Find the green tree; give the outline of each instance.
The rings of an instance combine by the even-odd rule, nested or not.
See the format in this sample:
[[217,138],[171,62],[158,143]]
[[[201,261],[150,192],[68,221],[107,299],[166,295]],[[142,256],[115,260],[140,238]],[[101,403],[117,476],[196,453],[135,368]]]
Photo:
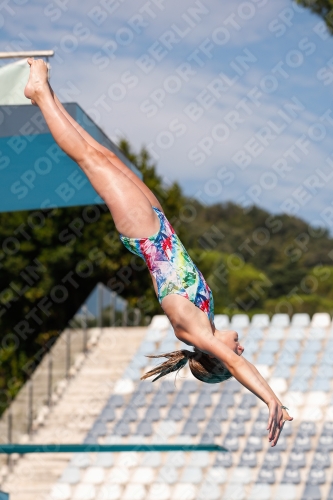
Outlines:
[[311,11],[321,16],[325,21],[331,33],[333,33],[333,0],[296,0],[297,3],[303,6],[311,9]]

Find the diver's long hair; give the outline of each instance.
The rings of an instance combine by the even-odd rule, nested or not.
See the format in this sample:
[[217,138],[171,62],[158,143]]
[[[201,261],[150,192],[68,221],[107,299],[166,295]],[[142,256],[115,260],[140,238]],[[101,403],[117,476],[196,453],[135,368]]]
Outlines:
[[217,383],[225,381],[232,377],[231,373],[215,358],[213,358],[202,352],[196,349],[194,351],[184,350],[180,350],[158,355],[149,355],[148,358],[167,358],[167,360],[143,375],[141,378],[143,380],[155,375],[158,375],[153,380],[153,382],[166,375],[172,372],[178,371],[184,367],[189,362],[189,367],[194,377],[203,382],[210,383]]

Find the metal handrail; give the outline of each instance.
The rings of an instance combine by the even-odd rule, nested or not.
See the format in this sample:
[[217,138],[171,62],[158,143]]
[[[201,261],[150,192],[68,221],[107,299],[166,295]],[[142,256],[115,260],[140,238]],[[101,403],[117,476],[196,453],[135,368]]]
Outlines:
[[150,445],[141,444],[84,444],[4,444],[0,445],[0,454],[11,454],[16,453],[20,454],[33,453],[42,453],[85,452],[89,453],[94,452],[127,452],[131,451],[144,452],[149,452],[158,451],[162,452],[185,451],[199,451],[222,452],[227,452],[228,450],[221,446],[211,443],[213,444],[148,444]]

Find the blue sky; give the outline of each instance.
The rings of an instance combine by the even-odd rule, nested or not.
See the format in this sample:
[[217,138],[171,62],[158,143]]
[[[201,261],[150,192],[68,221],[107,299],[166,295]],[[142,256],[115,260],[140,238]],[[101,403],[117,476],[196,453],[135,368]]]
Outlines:
[[187,194],[209,203],[231,200],[242,204],[245,210],[254,202],[274,213],[285,212],[297,215],[312,223],[333,229],[332,205],[333,175],[333,103],[331,98],[333,82],[333,38],[329,36],[322,20],[290,0],[249,0],[181,0],[103,0],[99,1],[57,0],[53,2],[10,0],[0,12],[0,51],[56,48],[56,56],[51,61],[51,82],[62,101],[77,101],[83,108],[114,141],[125,135],[136,149],[146,144],[157,163],[159,172],[167,182],[177,180]]

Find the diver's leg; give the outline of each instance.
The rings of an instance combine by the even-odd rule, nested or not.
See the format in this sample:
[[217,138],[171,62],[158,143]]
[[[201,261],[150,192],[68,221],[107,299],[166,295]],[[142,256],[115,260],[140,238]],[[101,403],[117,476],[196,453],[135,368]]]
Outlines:
[[150,201],[132,180],[120,170],[102,153],[87,142],[72,125],[58,108],[51,94],[47,79],[47,67],[43,60],[28,60],[31,67],[30,76],[24,94],[38,105],[44,117],[53,137],[62,150],[80,166],[97,192],[105,202],[110,210],[118,231],[128,237],[141,238],[155,234],[159,227],[159,220],[152,208]]

